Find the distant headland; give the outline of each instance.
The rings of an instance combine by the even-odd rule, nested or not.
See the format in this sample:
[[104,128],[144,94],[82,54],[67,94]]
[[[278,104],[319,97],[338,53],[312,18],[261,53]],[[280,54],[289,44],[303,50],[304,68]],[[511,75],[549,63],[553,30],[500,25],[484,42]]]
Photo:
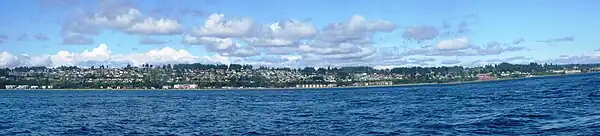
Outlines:
[[41,67],[21,67],[0,69],[0,89],[11,90],[221,90],[282,89],[331,88],[348,88],[371,87],[402,86],[440,84],[452,84],[491,81],[515,79],[534,77],[590,73],[595,72],[600,72],[600,64],[575,64],[563,65],[530,63],[526,64],[519,64],[502,63],[477,67],[463,67],[459,66],[447,67],[400,67],[388,69],[375,69],[367,66],[351,67],[336,67],[318,68],[308,67],[295,69],[289,68],[273,68],[263,67],[255,68],[249,65],[232,64],[228,65],[220,64],[198,64],[152,65],[146,64],[140,67],[107,68],[106,66],[83,68],[71,66],[65,66],[53,68]]

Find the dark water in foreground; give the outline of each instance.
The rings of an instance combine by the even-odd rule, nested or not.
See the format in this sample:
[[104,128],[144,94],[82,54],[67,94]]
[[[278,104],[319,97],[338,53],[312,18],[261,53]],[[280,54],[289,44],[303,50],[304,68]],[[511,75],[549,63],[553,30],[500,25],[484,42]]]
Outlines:
[[545,135],[600,135],[600,74],[532,79],[456,85],[353,89],[254,91],[65,91],[0,91],[0,135],[479,135],[483,134],[502,135],[518,135],[522,134]]

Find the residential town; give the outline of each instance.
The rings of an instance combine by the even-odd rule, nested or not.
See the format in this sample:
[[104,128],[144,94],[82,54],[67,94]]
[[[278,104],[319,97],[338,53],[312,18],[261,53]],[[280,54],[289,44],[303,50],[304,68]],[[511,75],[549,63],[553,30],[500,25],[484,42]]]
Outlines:
[[375,69],[371,67],[340,67],[314,68],[310,67],[294,69],[288,68],[268,68],[264,67],[254,68],[249,65],[232,64],[228,65],[192,64],[165,65],[159,66],[145,65],[138,67],[108,68],[104,66],[87,68],[67,67],[48,68],[44,67],[23,67],[0,70],[1,89],[130,89],[223,89],[268,88],[320,88],[366,86],[382,86],[424,83],[440,83],[463,82],[482,80],[490,80],[539,76],[596,72],[600,71],[600,66],[596,64],[578,64],[566,65],[538,64],[534,63],[528,64],[518,64],[502,63],[500,64],[468,68],[456,66],[452,67],[403,67],[388,69]]

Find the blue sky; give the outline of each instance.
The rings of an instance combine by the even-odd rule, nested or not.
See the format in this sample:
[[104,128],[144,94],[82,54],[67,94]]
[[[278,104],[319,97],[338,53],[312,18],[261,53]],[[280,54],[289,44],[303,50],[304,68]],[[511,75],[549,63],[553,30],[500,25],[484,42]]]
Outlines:
[[126,64],[140,65],[146,63],[166,64],[171,63],[239,63],[279,67],[332,66],[346,66],[367,65],[382,68],[401,66],[440,66],[449,65],[474,66],[504,62],[521,63],[537,62],[542,63],[600,63],[599,41],[600,2],[593,0],[576,0],[570,1],[552,0],[504,1],[450,0],[446,1],[426,0],[417,1],[399,0],[288,0],[284,1],[278,0],[183,0],[173,1],[155,0],[20,0],[16,1],[2,1],[0,5],[0,16],[4,21],[0,21],[0,67],[77,65],[81,66],[106,65],[122,66]]

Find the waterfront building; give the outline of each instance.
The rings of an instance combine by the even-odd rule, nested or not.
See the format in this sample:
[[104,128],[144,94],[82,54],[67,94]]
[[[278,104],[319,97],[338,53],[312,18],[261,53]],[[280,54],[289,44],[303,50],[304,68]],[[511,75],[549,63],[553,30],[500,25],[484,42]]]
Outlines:
[[17,87],[17,85],[5,85],[5,88],[8,89],[16,89]]

